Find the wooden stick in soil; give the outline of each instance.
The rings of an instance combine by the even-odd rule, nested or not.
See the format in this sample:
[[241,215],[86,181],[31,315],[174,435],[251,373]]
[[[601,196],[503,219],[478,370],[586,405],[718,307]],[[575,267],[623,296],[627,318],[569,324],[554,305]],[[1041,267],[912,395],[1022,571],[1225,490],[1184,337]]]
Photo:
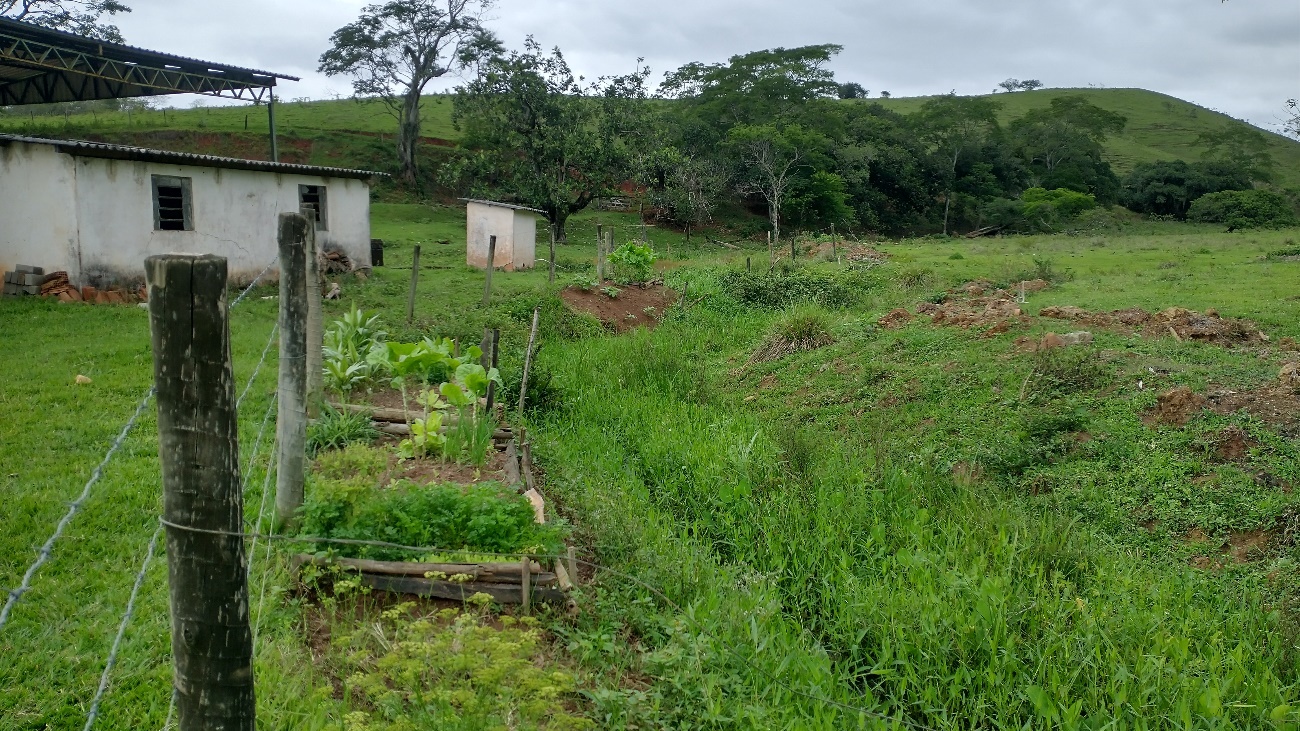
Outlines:
[[549,232],[549,267],[548,282],[553,283],[555,279],[556,267],[555,259],[556,255],[555,249],[556,243],[556,230],[554,224],[548,226]]
[[488,307],[490,300],[492,278],[495,267],[496,235],[489,236],[489,245],[487,262],[487,266],[485,274],[485,288],[482,303],[482,307]]
[[306,403],[308,416],[312,418],[318,417],[323,396],[323,303],[321,289],[321,261],[324,255],[318,248],[313,218],[308,218],[309,223],[305,245],[307,316],[306,325],[306,365],[307,387]]
[[312,224],[300,213],[280,213],[278,234],[280,263],[279,328],[280,332],[277,432],[279,451],[276,498],[277,515],[282,522],[291,521],[303,500],[305,476],[306,426],[306,354],[307,286],[306,243]]
[[421,251],[421,247],[417,244],[413,248],[412,270],[410,286],[408,295],[407,312],[407,319],[408,325],[412,323],[413,319],[419,274],[419,263]]
[[540,310],[540,306],[536,306],[534,310],[529,340],[527,345],[525,359],[521,381],[521,387],[518,405],[518,413],[523,414],[525,407],[525,401],[528,381],[532,362],[534,345],[536,338],[539,324]]
[[[180,729],[230,729],[252,731],[255,727],[255,699],[245,545],[239,534],[243,529],[235,387],[230,357],[228,312],[226,301],[227,260],[221,257],[174,254],[148,257],[145,262],[157,398],[159,442],[166,532],[176,704]],[[185,527],[237,534],[221,535],[191,531]]]
[[577,587],[579,580],[576,557],[576,549],[572,546],[567,546],[567,564],[571,582]]
[[[489,369],[493,369],[498,368],[499,359],[498,353],[500,333],[499,329],[493,328],[489,339],[490,349]],[[486,396],[486,410],[490,414],[495,403],[496,389],[496,382],[489,379]]]
[[520,561],[521,571],[521,608],[523,613],[528,614],[530,609],[531,558],[525,557]]

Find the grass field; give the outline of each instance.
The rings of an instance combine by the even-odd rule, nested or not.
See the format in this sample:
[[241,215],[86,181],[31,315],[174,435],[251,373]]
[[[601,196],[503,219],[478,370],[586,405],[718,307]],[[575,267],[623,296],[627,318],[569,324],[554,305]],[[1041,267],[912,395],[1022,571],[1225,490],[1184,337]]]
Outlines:
[[[438,334],[477,339],[486,324],[502,328],[505,382],[515,384],[533,306],[544,308],[537,375],[548,408],[524,415],[546,476],[543,490],[576,527],[585,556],[657,586],[672,603],[613,573],[583,591],[579,616],[545,615],[553,654],[580,679],[572,707],[602,728],[1295,728],[1300,721],[1297,643],[1298,550],[1290,523],[1299,512],[1300,453],[1292,433],[1245,413],[1198,415],[1185,426],[1145,425],[1143,416],[1169,388],[1256,390],[1275,382],[1282,363],[1300,358],[1282,339],[1300,337],[1299,264],[1266,256],[1294,246],[1300,231],[1225,234],[1207,226],[1148,224],[1084,235],[873,242],[889,259],[873,269],[809,260],[792,274],[766,275],[766,250],[750,244],[732,251],[651,228],[669,286],[689,292],[690,308],[673,307],[657,329],[614,336],[560,304],[555,290],[591,266],[596,219],[626,239],[637,234],[633,216],[585,213],[572,222],[554,287],[540,271],[496,275],[492,305],[481,308],[482,274],[464,267],[464,214],[458,209],[376,203],[372,235],[385,239],[387,265],[366,282],[347,279],[333,315],[354,303],[381,313],[394,335]],[[0,402],[9,417],[0,428],[5,528],[0,533],[0,585],[13,587],[149,384],[147,318],[139,309],[0,300],[0,328],[23,346],[0,353]],[[0,730],[79,727],[159,509],[155,426],[150,414],[133,433],[1,634]],[[260,725],[266,728],[344,728],[346,713],[368,710],[336,692],[307,640],[302,603],[283,592],[289,579],[274,559],[257,661]],[[1180,306],[1253,319],[1271,339],[1228,347],[1094,327],[1094,345],[1045,355],[1022,352],[1015,339],[1084,327],[1032,314],[1065,303],[1094,310]],[[161,728],[170,678],[162,560],[152,568],[97,728]],[[912,309],[973,278],[1007,283],[1047,273],[1055,285],[1026,297],[1027,320],[1002,333],[930,324],[924,316],[893,330],[876,322],[897,306]],[[265,343],[275,309],[259,290],[231,316],[236,376],[242,386]],[[799,317],[830,334],[831,344],[766,362],[750,362],[752,352]],[[272,386],[273,355],[241,416],[241,444],[250,449]],[[422,280],[415,324],[403,322],[411,248],[422,245]],[[1214,456],[1215,439],[1234,426],[1246,435],[1250,448],[1228,460]],[[1235,539],[1263,536],[1238,557]],[[260,497],[255,468],[248,500]]]

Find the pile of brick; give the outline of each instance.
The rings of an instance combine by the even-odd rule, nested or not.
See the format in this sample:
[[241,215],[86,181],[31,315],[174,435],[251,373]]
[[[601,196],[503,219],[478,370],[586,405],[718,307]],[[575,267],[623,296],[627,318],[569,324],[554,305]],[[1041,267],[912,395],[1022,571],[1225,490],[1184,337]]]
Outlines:
[[86,302],[94,304],[132,304],[147,300],[146,289],[142,285],[133,291],[116,287],[105,290],[100,290],[94,287],[86,286],[79,289],[72,285],[67,271],[58,271],[46,274],[42,268],[28,265],[18,265],[14,272],[4,272],[4,288],[3,292],[5,296],[30,296],[53,297],[62,302]]
[[345,254],[339,251],[329,251],[325,253],[322,271],[323,274],[343,274],[352,271],[352,263],[349,257]]

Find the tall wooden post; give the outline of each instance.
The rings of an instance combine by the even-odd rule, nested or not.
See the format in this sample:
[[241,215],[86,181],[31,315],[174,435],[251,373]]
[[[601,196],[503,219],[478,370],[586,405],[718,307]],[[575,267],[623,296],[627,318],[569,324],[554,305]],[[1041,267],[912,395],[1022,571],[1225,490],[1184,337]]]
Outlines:
[[242,536],[242,505],[235,389],[230,354],[226,294],[227,262],[223,257],[171,254],[145,259],[158,412],[159,449],[164,496],[176,705],[181,731],[214,729],[255,730],[255,703],[246,555]]
[[832,254],[834,259],[838,262],[837,240],[833,223],[830,227],[830,232],[832,240]]
[[534,310],[530,335],[527,346],[522,374],[518,410],[522,414],[524,410],[527,387],[533,356],[534,343],[537,335],[540,313],[540,306],[536,306]]
[[421,247],[418,243],[413,249],[412,270],[410,286],[408,297],[407,310],[407,321],[409,325],[413,321],[413,317],[418,283]]
[[269,126],[271,162],[279,162],[278,149],[278,144],[275,119],[275,105],[274,88],[267,89],[269,93],[268,100],[268,118]]
[[276,499],[277,515],[282,523],[292,520],[304,497],[306,433],[306,376],[307,266],[306,259],[307,239],[311,234],[311,223],[299,213],[280,213],[278,235],[280,268],[279,328],[280,332],[277,431],[279,447]]
[[322,252],[318,250],[313,213],[304,214],[308,221],[307,236],[305,245],[307,318],[305,331],[306,343],[306,404],[308,416],[314,418],[319,416],[323,394],[323,309],[321,272]]
[[548,282],[554,283],[555,278],[556,268],[556,264],[555,260],[556,254],[555,248],[556,244],[556,232],[555,225],[552,224],[548,227],[550,236],[549,249],[549,273]]
[[773,233],[770,229],[767,233],[767,241],[769,252],[769,258],[770,264],[775,262],[773,237]]
[[492,278],[495,267],[496,235],[489,236],[489,243],[485,283],[485,288],[482,303],[482,307],[487,307],[490,301],[491,285]]
[[603,253],[605,238],[604,239],[603,225],[598,223],[596,226],[597,239],[596,260],[596,270],[598,283],[602,281],[604,277],[603,260]]

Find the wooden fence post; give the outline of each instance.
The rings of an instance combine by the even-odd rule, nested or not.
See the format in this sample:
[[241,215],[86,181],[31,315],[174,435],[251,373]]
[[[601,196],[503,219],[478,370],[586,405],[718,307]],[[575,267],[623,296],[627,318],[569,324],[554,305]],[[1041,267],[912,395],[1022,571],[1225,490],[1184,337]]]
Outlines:
[[540,313],[540,306],[536,306],[534,310],[530,335],[527,346],[521,381],[521,387],[518,406],[519,413],[522,414],[525,407],[525,399],[527,387],[532,361],[534,343],[537,335]]
[[530,613],[531,590],[531,558],[525,555],[521,562],[521,607],[524,614]]
[[596,227],[597,231],[596,270],[598,283],[602,282],[604,277],[603,260],[603,254],[605,238],[604,239],[603,225],[598,223]]
[[548,282],[554,283],[555,278],[556,268],[555,257],[556,235],[555,224],[548,225],[550,242],[549,243],[549,275]]
[[223,257],[173,254],[148,257],[145,262],[158,414],[159,447],[164,497],[176,706],[181,730],[218,729],[254,731],[255,703],[246,555],[244,546],[235,389],[230,356],[226,294],[227,262]]
[[408,296],[407,311],[407,321],[409,325],[413,319],[419,273],[419,264],[421,249],[420,245],[416,244],[413,249],[412,270],[410,288]]
[[324,255],[318,250],[313,218],[309,217],[305,247],[307,316],[305,332],[306,344],[306,404],[308,416],[314,418],[319,416],[320,406],[323,396],[323,302],[321,288],[321,263]]
[[485,283],[485,288],[482,303],[482,307],[487,307],[490,301],[491,285],[492,278],[495,267],[496,235],[489,236],[489,243]]
[[300,213],[281,213],[279,217],[278,240],[280,256],[279,363],[277,434],[279,442],[276,500],[277,514],[281,522],[291,521],[303,501],[305,476],[306,422],[305,404],[307,381],[306,367],[307,275],[306,248],[312,224]]
[[830,232],[832,240],[832,250],[833,258],[838,262],[837,242],[834,225],[832,224],[830,227]]
[[[488,339],[490,350],[489,363],[487,367],[488,370],[498,367],[499,361],[499,347],[500,329],[493,328]],[[486,395],[486,408],[490,414],[496,400],[496,382],[489,380]]]

